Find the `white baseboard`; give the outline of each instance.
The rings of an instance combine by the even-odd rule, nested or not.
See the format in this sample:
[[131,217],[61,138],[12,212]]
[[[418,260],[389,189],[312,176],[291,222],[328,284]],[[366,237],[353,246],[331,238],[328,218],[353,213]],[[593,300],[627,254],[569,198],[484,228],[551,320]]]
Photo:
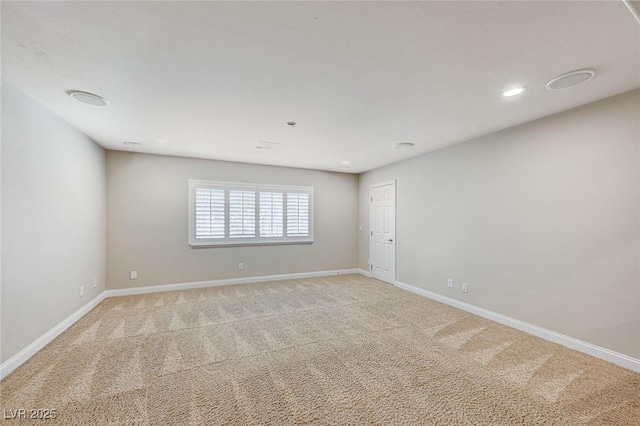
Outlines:
[[550,330],[521,321],[489,310],[454,299],[398,281],[396,281],[394,286],[471,313],[544,339],[612,363],[636,372],[640,372],[640,360],[629,356],[576,339]]
[[106,291],[102,293],[76,311],[39,338],[5,362],[0,365],[0,380],[5,377],[35,354],[81,318],[100,303],[106,298]]
[[369,277],[371,277],[371,272],[364,269],[359,269],[355,270],[360,274]]
[[326,276],[352,274],[360,273],[360,269],[344,269],[342,270],[320,271],[301,273],[283,274],[277,275],[246,277],[195,282],[149,286],[122,289],[106,290],[107,297],[134,295],[170,291],[176,291],[209,287],[242,284],[246,284],[260,282],[286,280]]

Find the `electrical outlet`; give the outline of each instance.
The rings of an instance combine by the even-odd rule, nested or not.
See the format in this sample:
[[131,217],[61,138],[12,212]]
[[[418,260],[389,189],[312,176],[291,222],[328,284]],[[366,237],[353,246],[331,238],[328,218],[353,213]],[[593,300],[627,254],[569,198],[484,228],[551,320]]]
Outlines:
[[462,283],[461,288],[462,292],[467,293],[468,291],[468,287],[466,283]]
[[453,288],[453,281],[452,279],[448,279],[447,284],[448,288]]
[[138,278],[138,274],[137,271],[130,271],[130,279],[133,280],[137,279]]
[[93,287],[96,288],[97,288],[98,279],[96,278],[94,278]]
[[80,286],[80,297],[84,296],[84,286]]
[[243,269],[244,271],[244,265],[243,263],[239,263],[238,266],[238,270],[242,271]]

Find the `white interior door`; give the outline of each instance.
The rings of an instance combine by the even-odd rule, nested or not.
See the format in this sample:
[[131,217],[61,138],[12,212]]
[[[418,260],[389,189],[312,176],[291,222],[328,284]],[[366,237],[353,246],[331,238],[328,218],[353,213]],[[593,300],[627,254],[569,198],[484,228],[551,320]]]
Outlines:
[[394,284],[395,278],[395,182],[386,183],[384,184],[371,186],[370,221],[371,226],[370,235],[370,260],[372,277]]

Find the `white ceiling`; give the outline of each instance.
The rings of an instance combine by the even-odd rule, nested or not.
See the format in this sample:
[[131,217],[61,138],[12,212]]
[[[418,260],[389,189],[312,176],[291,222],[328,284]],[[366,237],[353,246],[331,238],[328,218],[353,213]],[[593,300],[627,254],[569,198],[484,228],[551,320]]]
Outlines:
[[[95,2],[2,2],[2,76],[101,144],[104,148],[349,172],[360,172],[640,87],[640,26],[622,2]],[[592,81],[565,91],[551,92],[544,89],[545,82],[559,74],[585,67],[598,71]],[[112,105],[102,108],[77,103],[65,94],[75,88],[104,96]],[[525,94],[514,99],[501,98],[501,91],[517,85],[527,86]],[[255,149],[260,141],[285,143],[279,150]],[[397,142],[414,142],[411,150],[395,150],[390,147]],[[124,146],[125,140],[143,143],[143,148]],[[343,159],[351,162],[349,170],[339,168]],[[293,129],[285,124],[290,119],[298,123]]]

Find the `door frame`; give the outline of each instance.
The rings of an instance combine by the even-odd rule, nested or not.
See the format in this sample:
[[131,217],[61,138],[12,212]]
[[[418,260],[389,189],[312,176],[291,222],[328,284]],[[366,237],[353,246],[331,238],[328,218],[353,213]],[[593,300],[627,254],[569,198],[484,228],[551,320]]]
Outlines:
[[[397,205],[397,184],[395,179],[370,185],[369,190],[369,232],[369,273],[372,278],[373,276],[373,211],[372,207],[373,201],[373,189],[382,186],[393,185],[394,189],[394,221],[393,225],[394,231],[394,243],[396,242],[397,232],[396,227]],[[395,285],[396,275],[396,244],[393,245],[394,256],[393,279],[392,285]]]

